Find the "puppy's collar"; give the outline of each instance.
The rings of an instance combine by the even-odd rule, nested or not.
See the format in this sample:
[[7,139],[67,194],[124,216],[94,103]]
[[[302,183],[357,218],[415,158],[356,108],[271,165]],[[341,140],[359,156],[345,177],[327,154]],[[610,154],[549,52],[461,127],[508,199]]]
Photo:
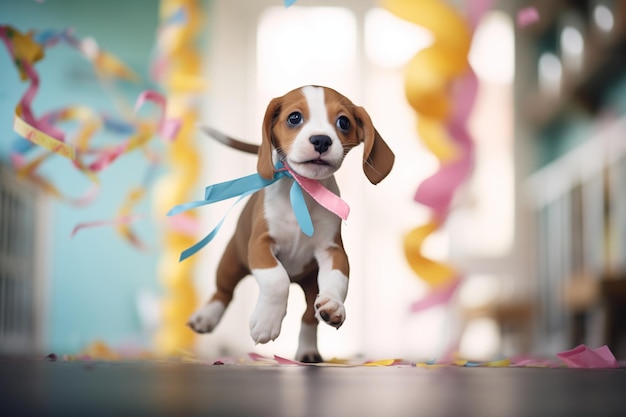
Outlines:
[[285,177],[294,178],[290,191],[290,201],[298,223],[303,233],[309,236],[313,235],[314,229],[308,208],[304,199],[303,190],[307,192],[316,202],[342,219],[346,221],[350,210],[348,205],[339,197],[326,188],[316,180],[303,177],[292,170],[286,163],[278,162],[275,167],[275,171],[272,179],[265,179],[257,173],[229,181],[216,184],[206,187],[204,200],[190,202],[175,206],[166,215],[172,216],[194,208],[210,204],[235,197],[239,197],[233,205],[208,235],[196,244],[182,252],[180,257],[181,261],[193,255],[209,243],[215,236],[221,227],[230,210],[242,199],[265,187],[270,185]]

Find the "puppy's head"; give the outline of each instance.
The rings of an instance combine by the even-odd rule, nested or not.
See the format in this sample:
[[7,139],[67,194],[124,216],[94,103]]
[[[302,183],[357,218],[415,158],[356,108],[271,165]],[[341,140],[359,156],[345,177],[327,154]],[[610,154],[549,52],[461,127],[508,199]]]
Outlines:
[[355,146],[364,143],[363,170],[370,182],[376,184],[386,177],[393,165],[394,155],[375,129],[369,116],[363,108],[356,106],[348,99],[334,90],[326,87],[306,86],[291,91],[283,96],[272,100],[267,108],[263,123],[262,137],[257,168],[260,175],[268,179],[272,178],[275,162],[280,161],[286,162],[297,173],[305,177],[318,180],[330,177],[341,165],[346,154]]

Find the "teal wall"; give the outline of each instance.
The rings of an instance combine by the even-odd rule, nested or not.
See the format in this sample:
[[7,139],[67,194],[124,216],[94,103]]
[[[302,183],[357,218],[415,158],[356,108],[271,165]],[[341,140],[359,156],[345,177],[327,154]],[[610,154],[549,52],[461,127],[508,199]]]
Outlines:
[[[151,213],[151,195],[138,207],[137,213],[148,213],[148,218],[139,222],[134,226],[141,238],[151,245],[151,251],[142,252],[133,248],[110,227],[85,230],[70,240],[71,230],[78,222],[113,218],[131,186],[141,183],[147,164],[142,155],[135,153],[123,157],[101,175],[102,191],[98,199],[87,208],[77,208],[52,200],[47,212],[49,235],[39,239],[48,239],[49,261],[37,260],[47,266],[48,297],[45,314],[45,349],[59,353],[75,353],[94,340],[101,339],[113,346],[128,345],[146,345],[149,340],[136,311],[136,299],[139,292],[146,290],[156,293],[159,289],[156,276],[159,240],[155,219],[162,218],[163,213]],[[121,90],[131,104],[141,90],[152,87],[147,80],[147,72],[154,45],[158,16],[158,2],[117,0],[97,1],[75,0],[51,0],[40,2],[33,0],[1,0],[0,5],[0,24],[9,24],[21,31],[73,28],[78,38],[93,37],[102,48],[114,54],[142,76],[143,82],[139,84],[122,83]],[[64,44],[47,50],[45,59],[36,65],[42,85],[33,105],[36,115],[73,104],[81,104],[116,115],[116,108],[109,95],[96,80],[90,65],[79,53]],[[13,109],[28,85],[21,82],[3,46],[0,51],[0,158],[5,162],[15,137],[12,129]],[[57,157],[44,167],[43,173],[71,195],[80,196],[88,184],[65,159]],[[108,137],[102,135],[97,138],[100,143],[115,143],[119,136]]]
[[573,106],[562,114],[559,118],[548,125],[539,132],[537,144],[539,157],[538,166],[543,166],[551,162],[585,142],[596,134],[601,126],[598,121],[609,115],[613,117],[623,117],[626,113],[626,75],[622,75],[603,96],[603,104],[596,114],[592,114],[582,109],[577,109]]
[[[592,137],[599,130],[598,120],[611,116],[622,116],[626,114],[626,70],[622,70],[620,74],[613,74],[607,67],[618,65],[613,55],[613,64],[605,62],[604,58],[599,60],[600,64],[594,71],[599,71],[608,77],[600,82],[596,79],[594,86],[602,89],[594,92],[599,96],[601,104],[594,112],[585,109],[576,93],[571,92],[577,85],[566,87],[567,94],[557,105],[561,108],[552,120],[538,129],[535,143],[537,159],[536,169],[544,166],[577,147]],[[550,52],[559,55],[560,43],[558,25],[553,23],[534,44],[537,59],[543,52]],[[586,77],[599,78],[599,74],[593,72]],[[613,47],[618,50],[618,43],[616,38]],[[525,72],[533,67],[525,66]],[[582,80],[583,84],[588,81]]]

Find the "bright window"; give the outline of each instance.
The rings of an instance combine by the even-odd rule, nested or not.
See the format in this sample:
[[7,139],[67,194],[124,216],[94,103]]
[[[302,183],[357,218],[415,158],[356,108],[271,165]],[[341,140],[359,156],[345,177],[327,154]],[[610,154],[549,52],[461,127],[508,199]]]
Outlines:
[[263,99],[268,99],[279,96],[292,89],[302,85],[311,84],[326,85],[348,94],[356,89],[356,47],[357,26],[354,14],[347,9],[339,7],[292,7],[286,10],[281,7],[270,7],[261,15],[258,28],[257,41],[257,85]]

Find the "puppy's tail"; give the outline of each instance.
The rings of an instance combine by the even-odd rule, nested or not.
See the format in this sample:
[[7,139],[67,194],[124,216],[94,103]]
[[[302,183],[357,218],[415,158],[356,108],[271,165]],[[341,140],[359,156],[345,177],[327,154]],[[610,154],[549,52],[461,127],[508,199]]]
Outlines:
[[200,126],[200,128],[203,132],[217,140],[222,143],[234,149],[248,153],[254,154],[258,154],[259,146],[257,145],[241,141],[242,140],[235,139],[213,128],[206,126]]

